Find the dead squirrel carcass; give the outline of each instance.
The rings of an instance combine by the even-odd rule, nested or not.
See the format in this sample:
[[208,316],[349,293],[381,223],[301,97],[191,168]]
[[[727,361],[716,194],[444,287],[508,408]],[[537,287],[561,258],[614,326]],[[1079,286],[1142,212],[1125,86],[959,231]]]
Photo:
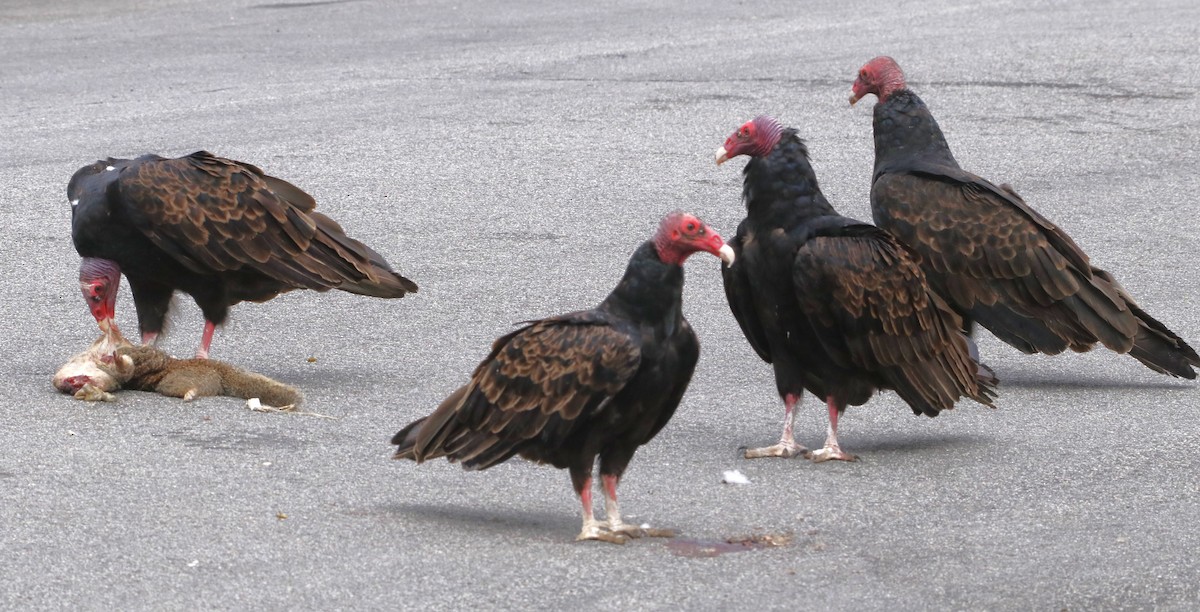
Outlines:
[[295,388],[261,375],[218,361],[207,359],[175,359],[153,346],[130,346],[117,349],[115,358],[124,381],[121,388],[155,392],[187,401],[200,397],[221,395],[246,399],[258,398],[265,405],[280,408],[293,408],[302,401],[302,395]]
[[133,346],[115,331],[101,336],[86,350],[72,357],[54,376],[53,383],[56,388],[77,398],[92,401],[113,401],[112,391],[127,389],[156,392],[171,397],[179,397],[187,401],[200,397],[221,395],[246,399],[258,398],[262,404],[285,410],[295,409],[303,399],[302,394],[293,387],[264,376],[218,361],[205,359],[177,359],[152,346]]
[[118,349],[132,346],[117,331],[100,336],[88,349],[75,355],[57,371],[52,381],[55,388],[62,392],[87,401],[111,401],[115,399],[111,393],[121,387],[121,375],[115,362],[115,353]]

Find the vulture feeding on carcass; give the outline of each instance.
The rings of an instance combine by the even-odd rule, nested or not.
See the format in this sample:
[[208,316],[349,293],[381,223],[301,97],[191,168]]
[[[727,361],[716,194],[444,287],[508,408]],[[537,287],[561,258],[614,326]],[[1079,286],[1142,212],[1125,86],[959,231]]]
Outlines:
[[[698,339],[682,314],[683,260],[700,250],[732,262],[732,252],[719,235],[694,216],[676,212],[664,217],[654,237],[636,249],[619,284],[596,308],[535,321],[497,339],[466,385],[451,393],[433,413],[406,426],[391,439],[398,447],[394,457],[420,462],[444,456],[472,470],[486,469],[515,456],[569,470],[574,490],[581,500],[583,521],[578,538],[622,542],[629,537],[671,534],[663,530],[648,530],[622,522],[617,499],[618,482],[637,448],[651,440],[670,419],[687,388],[699,355]],[[607,514],[607,525],[594,518],[592,503],[592,473],[597,456]]]
[[72,208],[72,238],[81,260],[80,285],[94,317],[106,334],[113,321],[120,276],[124,272],[131,288],[143,343],[153,343],[162,330],[174,291],[189,293],[204,314],[205,326],[197,357],[207,357],[215,327],[225,322],[229,307],[242,301],[263,302],[291,289],[338,290],[384,298],[397,298],[418,290],[415,283],[395,272],[380,254],[347,235],[335,221],[316,211],[313,198],[290,183],[268,175],[255,166],[200,151],[174,160],[148,154],[133,160],[109,158],[81,168],[72,176],[67,189]]
[[742,154],[751,157],[744,170],[744,200],[748,212],[730,243],[736,257],[734,263],[721,266],[729,305],[749,343],[762,359],[773,365],[777,389],[785,405],[784,429],[779,444],[745,451],[746,458],[809,454],[793,437],[794,411],[805,389],[827,402],[829,425],[825,447],[810,454],[814,461],[855,459],[840,448],[837,437],[838,418],[848,405],[862,405],[879,389],[894,389],[917,415],[935,416],[965,396],[991,407],[995,380],[972,357],[968,339],[960,332],[961,320],[930,288],[913,255],[884,230],[839,215],[821,193],[804,144],[794,129],[784,129],[774,118],[760,116],[739,128],[717,152],[717,164]]
[[976,321],[1005,342],[1026,353],[1058,354],[1068,348],[1081,353],[1099,343],[1119,353],[1128,353],[1154,371],[1194,379],[1200,358],[1191,346],[1139,307],[1110,273],[1090,265],[1088,256],[1064,231],[1033,210],[1009,185],[997,185],[959,168],[938,125],[922,100],[907,87],[902,71],[891,57],[876,57],[861,68],[853,85],[851,104],[870,93],[877,96],[873,119],[875,162],[870,199],[874,221],[920,255],[923,268],[933,288],[964,318],[968,332]]

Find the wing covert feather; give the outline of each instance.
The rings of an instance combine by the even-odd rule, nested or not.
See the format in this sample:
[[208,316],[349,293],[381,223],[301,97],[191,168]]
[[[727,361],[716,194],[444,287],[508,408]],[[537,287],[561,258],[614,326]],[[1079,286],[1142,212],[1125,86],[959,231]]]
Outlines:
[[417,289],[414,283],[394,273],[376,252],[346,235],[337,223],[316,211],[313,198],[290,183],[264,174],[256,166],[223,158],[202,151],[181,158],[144,160],[125,169],[117,184],[117,192],[134,225],[155,244],[194,272],[209,275],[248,267],[297,288],[323,290],[335,288],[382,297],[396,297]]
[[1012,192],[974,182],[966,183],[908,174],[886,174],[879,177],[871,189],[876,223],[918,252],[932,271],[954,278],[946,281],[948,297],[966,311],[976,304],[990,305],[1001,302],[1026,312],[1057,302],[1079,291],[1081,282],[1091,275],[1086,255],[1057,228],[1028,208]]
[[611,401],[634,376],[640,365],[640,348],[633,338],[585,312],[535,322],[496,340],[489,356],[478,365],[459,402],[445,402],[428,419],[416,440],[414,455],[423,459],[445,455],[472,468],[483,469],[512,455],[520,443],[533,438],[560,438],[570,434],[573,424]]
[[989,392],[980,388],[965,339],[960,335],[961,319],[930,289],[916,259],[892,235],[867,225],[850,228],[851,235],[815,237],[800,247],[792,274],[800,306],[813,322],[819,340],[834,362],[880,373],[917,413],[936,415],[939,410],[950,409],[962,395],[990,404]]

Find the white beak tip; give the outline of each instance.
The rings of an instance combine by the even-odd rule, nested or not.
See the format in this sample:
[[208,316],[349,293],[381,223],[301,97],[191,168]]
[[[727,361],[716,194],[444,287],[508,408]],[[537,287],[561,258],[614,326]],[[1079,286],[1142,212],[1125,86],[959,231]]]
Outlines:
[[735,252],[728,244],[724,244],[719,250],[719,258],[728,265],[733,265],[735,258]]
[[727,150],[723,146],[718,148],[715,154],[716,163],[718,166],[720,165],[729,159]]

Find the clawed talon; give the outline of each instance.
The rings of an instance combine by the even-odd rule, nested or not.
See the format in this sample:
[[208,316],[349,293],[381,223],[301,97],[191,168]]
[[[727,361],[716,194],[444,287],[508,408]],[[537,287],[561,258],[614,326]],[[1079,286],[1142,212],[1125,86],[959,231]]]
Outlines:
[[819,463],[831,460],[853,461],[857,461],[857,456],[844,452],[838,447],[825,447],[811,453],[811,460],[815,463]]
[[795,443],[791,444],[784,444],[782,442],[772,446],[745,450],[744,454],[744,458],[748,459],[770,457],[791,458],[797,456],[803,456],[807,458],[811,453],[804,447]]
[[623,521],[617,497],[617,489],[620,474],[606,474],[602,472],[602,489],[605,499],[606,521],[596,520],[593,510],[591,490],[592,481],[590,477],[576,485],[583,511],[582,515],[583,521],[581,531],[575,540],[597,540],[617,544],[626,544],[630,538],[655,537],[675,537],[679,533],[669,529],[657,529],[644,525],[628,524]]
[[784,394],[785,414],[784,429],[780,441],[775,445],[762,448],[748,449],[744,451],[744,457],[748,459],[767,457],[777,457],[788,458],[801,455],[815,463],[819,463],[831,460],[857,461],[857,457],[841,450],[837,437],[838,420],[846,406],[833,396],[826,397],[829,420],[826,440],[823,448],[814,451],[810,451],[796,442],[793,435],[794,409],[799,401],[799,394]]
[[594,540],[617,544],[625,544],[631,539],[650,537],[672,538],[678,536],[679,532],[671,529],[653,528],[647,528],[623,523],[615,527],[608,526],[598,523],[590,528],[586,528],[576,537],[576,541],[589,540]]
[[799,455],[809,457],[809,450],[795,441],[793,430],[795,415],[795,408],[800,400],[800,394],[788,393],[783,396],[785,407],[785,416],[782,434],[778,443],[773,446],[744,450],[744,458],[749,459],[769,457],[791,458]]
[[613,532],[605,525],[598,523],[594,523],[584,527],[580,534],[576,537],[576,541],[591,540],[595,540],[615,544],[625,544],[632,537],[623,532]]
[[586,539],[622,545],[627,543],[630,538],[624,534],[616,534],[606,531],[601,531],[593,536]]

